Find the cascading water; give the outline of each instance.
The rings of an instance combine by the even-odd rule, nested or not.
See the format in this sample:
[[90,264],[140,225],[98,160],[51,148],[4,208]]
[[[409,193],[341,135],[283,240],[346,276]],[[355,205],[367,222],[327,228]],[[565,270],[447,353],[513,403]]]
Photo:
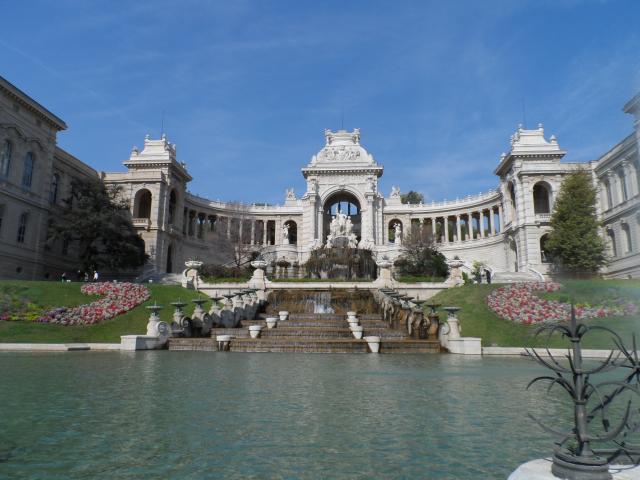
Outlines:
[[331,292],[315,292],[312,298],[307,301],[312,303],[313,313],[325,314],[336,313],[331,305]]
[[285,310],[291,313],[320,314],[343,314],[351,310],[366,314],[378,312],[378,306],[372,294],[367,290],[350,290],[334,289],[332,290],[298,290],[274,291],[269,293],[268,300],[267,313],[276,313],[281,310]]

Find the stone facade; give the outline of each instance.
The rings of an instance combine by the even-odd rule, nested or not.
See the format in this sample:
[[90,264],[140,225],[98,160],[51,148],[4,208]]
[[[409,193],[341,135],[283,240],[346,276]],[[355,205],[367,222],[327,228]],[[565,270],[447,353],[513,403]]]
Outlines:
[[[535,129],[518,128],[511,139],[510,150],[501,156],[495,171],[499,183],[494,190],[456,200],[415,205],[402,204],[397,186],[385,197],[377,188],[384,169],[360,143],[360,131],[325,131],[325,145],[302,170],[307,190],[299,197],[289,188],[282,205],[253,204],[245,205],[208,200],[189,193],[186,187],[191,179],[185,164],[178,160],[176,146],[166,139],[145,138],[142,150],[134,147],[125,165],[127,172],[99,173],[56,146],[56,133],[66,128],[65,123],[0,76],[0,149],[11,143],[11,161],[6,175],[0,170],[0,277],[35,278],[58,275],[70,262],[74,250],[60,246],[45,247],[47,225],[67,192],[72,178],[100,177],[107,184],[118,184],[130,202],[133,221],[145,243],[150,260],[142,276],[181,271],[187,258],[213,262],[221,260],[219,239],[260,252],[269,261],[285,260],[302,265],[312,250],[326,244],[332,220],[339,212],[348,216],[348,230],[360,247],[373,250],[378,258],[394,258],[400,253],[402,240],[412,229],[423,228],[433,235],[441,251],[450,259],[459,257],[468,271],[474,261],[483,261],[494,275],[506,274],[542,278],[549,273],[549,263],[543,247],[554,202],[565,174],[580,168],[590,171],[600,196],[597,208],[604,225],[603,234],[609,243],[610,263],[603,272],[609,277],[640,277],[640,172],[638,149],[640,141],[640,95],[625,104],[624,111],[635,116],[635,131],[599,159],[586,163],[561,163],[564,153],[554,136],[547,138],[542,125]],[[29,151],[34,157],[31,179],[24,175]]]

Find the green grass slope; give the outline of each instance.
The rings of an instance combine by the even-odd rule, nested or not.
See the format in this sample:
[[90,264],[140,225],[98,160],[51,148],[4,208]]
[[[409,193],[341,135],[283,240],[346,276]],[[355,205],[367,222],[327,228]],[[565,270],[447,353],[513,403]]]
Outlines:
[[[485,298],[495,289],[502,285],[489,284],[463,286],[443,291],[433,297],[434,301],[445,306],[460,306],[459,318],[463,336],[481,337],[483,346],[539,346],[543,343],[534,340],[532,336],[537,327],[520,325],[501,318],[488,308]],[[598,304],[616,296],[640,301],[640,281],[634,280],[573,280],[562,282],[564,288],[551,294],[545,294],[545,298],[563,301]],[[592,325],[599,325],[611,328],[629,343],[634,332],[640,341],[640,316],[629,316],[591,319],[585,323]],[[585,339],[583,345],[588,348],[599,348],[604,349],[612,347],[612,343],[605,334],[593,332]],[[550,341],[552,347],[565,347],[568,343],[557,336]],[[440,311],[441,318],[446,317],[446,312]]]
[[[195,292],[178,286],[162,285],[145,285],[151,290],[151,298],[131,311],[96,325],[84,326],[66,326],[51,324],[43,324],[26,321],[0,321],[0,342],[31,343],[55,343],[96,342],[119,343],[121,334],[145,334],[149,312],[144,307],[155,302],[165,307],[160,313],[161,319],[170,323],[174,308],[169,304],[179,298],[188,302],[199,295]],[[0,295],[10,292],[23,298],[27,298],[33,303],[44,310],[55,307],[66,306],[74,306],[91,302],[98,297],[84,295],[80,291],[81,283],[67,283],[28,281],[0,281]],[[188,315],[192,313],[194,305],[190,304],[185,309]],[[207,302],[203,308],[208,309],[211,303]]]

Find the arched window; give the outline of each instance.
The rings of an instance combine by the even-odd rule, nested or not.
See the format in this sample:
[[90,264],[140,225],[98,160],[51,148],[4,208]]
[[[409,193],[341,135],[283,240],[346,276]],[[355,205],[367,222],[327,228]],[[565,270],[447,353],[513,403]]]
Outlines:
[[134,205],[134,218],[150,218],[152,201],[152,195],[150,191],[146,189],[141,189],[136,193]]
[[620,185],[620,188],[621,198],[623,202],[627,200],[628,198],[628,192],[626,182],[626,178],[624,172],[622,168],[617,168],[616,173],[618,177],[618,181]]
[[12,153],[12,143],[8,140],[6,140],[0,153],[0,177],[6,177],[9,175]]
[[630,253],[632,250],[632,242],[630,229],[629,224],[625,222],[625,223],[622,224],[621,229],[623,233],[624,244],[625,250],[624,248],[624,253]]
[[175,190],[171,190],[169,198],[168,213],[168,224],[172,226],[175,220],[175,216],[177,199],[176,197]]
[[612,229],[608,229],[610,230],[607,230],[607,234],[609,250],[610,255],[614,258],[617,257],[617,249],[615,235],[614,231]]
[[535,214],[549,214],[551,210],[550,207],[551,203],[550,199],[551,195],[551,191],[548,184],[544,182],[539,182],[534,185],[533,189],[534,211]]
[[28,214],[29,213],[26,212],[22,213],[19,219],[18,225],[17,236],[17,243],[24,243],[26,235],[26,232],[28,220]]
[[515,189],[514,185],[511,181],[508,186],[509,195],[510,203],[510,212],[511,220],[515,222],[516,216],[516,200]]
[[33,179],[34,161],[35,163],[33,152],[27,152],[25,158],[23,174],[22,179],[22,186],[26,188],[31,188]]
[[613,200],[611,186],[610,182],[608,179],[603,182],[603,185],[605,189],[606,203],[607,209],[611,209],[614,205],[613,204]]
[[59,176],[56,172],[52,178],[50,193],[50,203],[54,204],[58,201],[57,200],[59,185],[59,180],[60,180]]
[[297,244],[297,225],[295,221],[290,220],[286,222],[285,221],[284,226],[287,227],[285,231],[287,232],[287,243],[292,245]]
[[551,257],[549,253],[546,245],[548,240],[548,235],[546,234],[540,237],[540,243],[539,241],[540,246],[541,262],[544,263],[551,263]]

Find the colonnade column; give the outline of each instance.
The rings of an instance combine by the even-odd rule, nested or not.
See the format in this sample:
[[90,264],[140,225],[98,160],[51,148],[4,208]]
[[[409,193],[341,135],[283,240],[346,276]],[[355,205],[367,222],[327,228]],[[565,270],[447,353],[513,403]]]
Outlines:
[[253,245],[255,244],[255,220],[252,220],[251,223],[251,235],[250,244]]
[[504,222],[503,219],[503,211],[502,206],[500,203],[498,206],[498,217],[499,232],[502,233],[503,229]]
[[479,222],[480,238],[484,238],[484,212],[485,211],[481,210],[479,212]]
[[461,215],[457,213],[456,218],[457,233],[457,237],[456,241],[458,242],[460,242],[462,241],[462,237],[461,221]]
[[443,242],[445,243],[449,243],[448,221],[448,216],[444,216],[446,217],[443,217],[444,223],[444,238]]
[[495,224],[495,216],[494,207],[491,207],[490,211],[489,209],[490,215],[490,222],[491,234],[493,237],[496,233]]
[[263,220],[263,246],[266,246],[267,244],[267,226],[268,222],[267,220]]

